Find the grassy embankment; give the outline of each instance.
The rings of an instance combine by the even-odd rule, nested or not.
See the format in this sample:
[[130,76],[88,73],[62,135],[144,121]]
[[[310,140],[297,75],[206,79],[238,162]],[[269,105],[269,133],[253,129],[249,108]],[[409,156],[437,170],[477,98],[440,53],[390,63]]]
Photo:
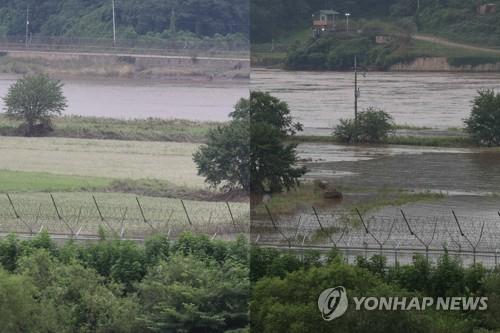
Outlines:
[[[184,60],[182,65],[177,62],[149,62],[139,61],[133,56],[118,56],[114,57],[97,55],[83,57],[77,60],[72,58],[65,57],[62,52],[57,59],[56,54],[25,58],[12,56],[5,52],[0,52],[0,73],[27,75],[39,73],[45,73],[56,77],[79,78],[96,78],[145,79],[156,79],[200,81],[218,81],[249,80],[249,68],[243,64],[237,65],[232,60],[220,61],[214,64],[206,61],[200,61],[201,55],[194,54],[190,55],[190,60]],[[217,54],[216,57],[238,57],[242,59],[248,58],[247,54],[239,55],[230,54],[222,55]]]
[[[446,57],[450,66],[472,66],[500,62],[500,56],[490,52],[440,44],[427,41],[414,40],[408,37],[416,31],[414,26],[403,26],[396,22],[374,19],[376,20],[361,20],[352,22],[352,26],[360,29],[364,32],[358,35],[342,36],[342,34],[329,45],[323,38],[315,42],[311,37],[311,28],[307,27],[291,33],[277,41],[270,43],[252,43],[252,65],[258,67],[297,69],[303,68],[312,70],[339,69],[346,69],[336,67],[335,58],[343,57],[346,52],[356,54],[364,66],[377,70],[387,70],[390,66],[400,63],[406,63],[420,57]],[[394,41],[385,45],[378,45],[374,43],[374,34],[381,35],[395,35]],[[299,50],[301,60],[288,61],[292,50]],[[368,38],[357,43],[354,41],[361,38]]]
[[[278,215],[287,215],[296,213],[300,211],[307,211],[312,212],[311,207],[339,209],[344,212],[348,212],[347,218],[351,219],[354,224],[357,220],[356,209],[360,211],[361,214],[365,214],[387,206],[401,206],[409,203],[418,202],[435,201],[445,198],[445,194],[428,192],[414,192],[401,189],[387,188],[355,188],[339,186],[337,189],[344,194],[344,198],[343,202],[323,198],[323,192],[319,190],[311,183],[305,183],[293,190],[273,195],[269,202],[266,203],[272,213]],[[254,216],[266,217],[267,215],[264,205],[261,204],[252,209]]]
[[[201,122],[177,119],[160,119],[156,118],[125,120],[111,118],[97,117],[67,116],[54,118],[54,131],[47,134],[49,137],[57,137],[95,139],[129,140],[140,141],[163,141],[186,142],[204,142],[207,134],[209,130],[221,124],[216,122]],[[4,115],[0,113],[0,136],[22,136],[22,132],[19,128],[20,122],[8,118]]]
[[[378,143],[372,143],[369,145],[401,145],[420,146],[443,147],[452,147],[459,148],[478,147],[469,137],[465,136],[404,136],[394,135],[396,136],[391,136]],[[297,136],[290,139],[290,142],[297,143],[322,143],[345,144],[333,136],[321,136]]]

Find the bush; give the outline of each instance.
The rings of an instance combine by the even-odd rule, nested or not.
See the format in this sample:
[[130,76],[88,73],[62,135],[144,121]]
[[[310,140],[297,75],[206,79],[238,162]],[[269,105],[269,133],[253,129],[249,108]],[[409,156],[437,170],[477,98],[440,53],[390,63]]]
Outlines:
[[469,118],[465,120],[466,130],[471,136],[474,141],[479,144],[491,146],[496,146],[500,145],[500,93],[495,94],[494,90],[480,90],[477,97],[474,98],[473,103],[473,107]]
[[383,141],[387,136],[391,134],[394,128],[393,118],[389,114],[382,110],[370,107],[366,110],[359,113],[357,119],[341,119],[334,131],[334,136],[341,141],[350,143],[357,142],[364,142],[366,143]]

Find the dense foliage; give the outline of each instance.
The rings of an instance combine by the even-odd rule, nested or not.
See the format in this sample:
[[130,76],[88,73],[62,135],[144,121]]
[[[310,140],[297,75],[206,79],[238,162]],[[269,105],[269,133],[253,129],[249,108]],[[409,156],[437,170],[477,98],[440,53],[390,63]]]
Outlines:
[[311,14],[316,11],[322,9],[333,9],[341,13],[350,12],[355,17],[368,17],[383,16],[389,14],[389,7],[398,0],[343,0],[335,1],[313,0],[275,0],[271,1],[261,0],[253,0],[251,3],[251,30],[252,42],[265,42],[288,35],[292,32],[308,27],[311,23]]
[[12,236],[0,241],[0,332],[10,333],[23,332],[183,332],[224,332],[232,330],[243,330],[247,327],[249,286],[248,277],[248,246],[243,237],[233,242],[211,241],[207,237],[187,234],[173,243],[163,236],[155,236],[142,245],[130,241],[107,240],[81,245],[70,242],[61,247],[57,246],[45,232],[30,241],[21,241]]
[[299,184],[299,178],[306,173],[305,167],[297,167],[298,158],[296,150],[297,145],[286,142],[288,138],[295,135],[297,131],[302,131],[302,124],[294,123],[287,104],[272,96],[268,93],[253,91],[250,96],[250,106],[235,113],[235,117],[244,118],[243,113],[250,113],[250,161],[251,193],[279,192],[284,189],[289,190]]
[[386,138],[394,130],[394,124],[392,116],[382,110],[371,107],[366,110],[359,113],[357,119],[341,119],[340,124],[335,127],[334,134],[337,139],[343,142],[351,143],[355,142],[364,143],[372,143],[379,142]]
[[305,173],[305,169],[296,166],[298,159],[296,152],[296,144],[286,143],[287,139],[303,129],[300,123],[294,123],[287,104],[267,93],[259,92],[251,92],[250,99],[241,99],[231,114],[232,120],[228,125],[218,127],[210,131],[207,144],[201,147],[194,155],[194,160],[197,165],[198,173],[206,178],[206,182],[212,186],[228,190],[240,188],[258,195],[267,192],[279,192],[284,189],[289,190],[298,184],[298,179]]
[[228,125],[220,126],[209,131],[206,145],[202,146],[194,155],[194,160],[197,165],[198,170],[198,174],[205,177],[207,183],[214,187],[218,186],[225,190],[229,190],[241,188],[248,192],[250,191],[250,142],[249,101],[246,99],[241,99],[235,107],[235,111],[231,115],[233,119]]
[[476,143],[483,145],[494,146],[500,145],[500,93],[497,93],[493,90],[482,90],[478,92],[478,96],[473,99],[473,107],[469,118],[465,120],[466,129]]
[[[262,249],[254,248],[251,252],[251,278],[253,285],[250,307],[251,313],[251,327],[253,332],[293,333],[316,332],[385,332],[498,332],[500,325],[498,314],[500,307],[500,272],[496,270],[489,270],[480,265],[465,267],[456,259],[447,254],[441,257],[436,264],[431,264],[423,256],[415,256],[412,264],[387,268],[385,256],[374,256],[369,260],[359,256],[355,265],[346,264],[338,252],[332,251],[327,257],[326,263],[317,252],[306,252],[302,261],[295,255],[284,253],[271,249]],[[324,290],[336,286],[345,286],[349,296],[401,296],[405,297],[485,296],[489,298],[487,311],[437,311],[430,309],[423,311],[356,311],[353,306],[349,306],[347,313],[333,322],[323,321],[317,307],[318,296]]]
[[26,76],[20,79],[10,86],[7,95],[3,98],[7,116],[14,119],[19,119],[23,121],[23,131],[26,136],[42,135],[48,131],[52,130],[52,117],[59,115],[67,107],[66,100],[62,90],[62,83],[58,80],[54,80],[43,74],[31,76]]
[[[248,2],[244,0],[143,0],[115,0],[118,37],[128,38],[146,35],[159,35],[163,33],[167,35],[176,31],[185,31],[194,33],[201,36],[212,36],[216,34],[225,34],[242,33],[247,34],[249,25]],[[17,36],[24,36],[26,27],[26,14],[27,4],[30,8],[30,32],[35,35],[52,36],[101,37],[112,38],[112,0],[28,0],[24,1],[10,0],[2,0],[0,4],[0,35]]]
[[396,40],[391,43],[383,45],[376,45],[374,36],[365,35],[360,36],[331,36],[318,39],[311,38],[307,43],[293,45],[288,52],[285,64],[287,68],[297,70],[351,70],[354,66],[354,57],[357,56],[359,66],[366,67],[375,67],[383,69],[401,60],[392,53],[400,47],[401,39]]
[[[387,20],[392,20],[406,17],[411,19],[421,32],[436,34],[458,40],[493,45],[500,45],[500,7],[494,14],[484,15],[477,15],[477,5],[484,3],[495,3],[500,6],[500,1],[440,0],[382,0],[346,0],[334,1],[312,0],[278,0],[272,1],[256,0],[251,3],[251,25],[252,43],[268,42],[273,39],[282,38],[310,26],[312,12],[321,9],[333,9],[341,13],[350,12],[354,20],[361,18],[377,18]],[[421,5],[417,10],[417,3]]]

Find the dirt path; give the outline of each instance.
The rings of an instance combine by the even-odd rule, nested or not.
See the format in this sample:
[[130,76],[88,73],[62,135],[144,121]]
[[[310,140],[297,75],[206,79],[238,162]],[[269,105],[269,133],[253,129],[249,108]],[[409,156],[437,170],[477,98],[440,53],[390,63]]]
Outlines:
[[410,37],[416,40],[425,41],[435,43],[446,46],[454,47],[476,51],[487,52],[495,54],[500,55],[500,50],[482,47],[461,43],[453,42],[443,38],[432,36],[416,34]]

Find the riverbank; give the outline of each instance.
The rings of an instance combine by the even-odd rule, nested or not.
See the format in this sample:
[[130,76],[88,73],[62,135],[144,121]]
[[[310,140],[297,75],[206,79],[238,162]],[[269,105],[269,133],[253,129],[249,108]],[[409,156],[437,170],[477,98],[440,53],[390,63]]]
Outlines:
[[40,51],[32,50],[6,50],[0,50],[0,73],[5,73],[23,75],[43,72],[55,77],[78,78],[94,78],[98,77],[128,79],[143,79],[210,82],[215,81],[247,81],[250,76],[250,70],[248,58],[203,57],[196,54],[188,56],[172,56],[101,53]]
[[290,191],[275,194],[264,204],[255,205],[252,209],[252,213],[255,218],[265,218],[267,215],[266,205],[271,213],[280,216],[293,215],[302,212],[312,212],[312,207],[332,210],[346,212],[346,218],[356,217],[357,211],[364,214],[388,207],[396,207],[411,203],[426,202],[436,202],[446,197],[445,193],[434,193],[426,191],[412,191],[403,189],[383,187],[381,188],[366,188],[346,186],[339,185],[336,189],[343,194],[343,199],[325,199],[323,195],[323,191],[319,189],[312,183],[306,181],[300,186]]
[[[479,147],[467,136],[418,136],[394,135],[386,138],[383,141],[375,143],[370,143],[371,146],[397,145],[414,146],[441,147],[452,148],[466,148]],[[298,144],[303,143],[320,143],[343,144],[347,144],[341,141],[332,135],[300,135],[289,139],[289,142]]]
[[[66,116],[54,118],[53,123],[54,130],[46,135],[48,137],[58,137],[88,139],[124,140],[143,141],[163,141],[200,143],[205,142],[209,130],[223,124],[219,122],[210,122],[194,121],[178,119],[161,119],[157,118],[137,119],[128,120],[100,117]],[[0,136],[23,136],[23,132],[20,128],[21,122],[7,118],[4,114],[0,114]]]
[[358,33],[342,33],[326,34],[318,38],[312,38],[310,28],[301,30],[271,43],[252,43],[251,48],[251,68],[283,69],[295,71],[303,70],[318,71],[351,71],[353,66],[352,62],[355,55],[363,71],[410,72],[500,72],[500,50],[496,48],[490,48],[479,45],[457,42],[433,35],[422,35],[413,30],[400,30],[398,26],[393,23],[375,21],[362,23],[358,28]]

